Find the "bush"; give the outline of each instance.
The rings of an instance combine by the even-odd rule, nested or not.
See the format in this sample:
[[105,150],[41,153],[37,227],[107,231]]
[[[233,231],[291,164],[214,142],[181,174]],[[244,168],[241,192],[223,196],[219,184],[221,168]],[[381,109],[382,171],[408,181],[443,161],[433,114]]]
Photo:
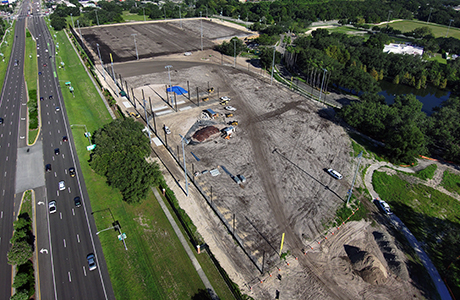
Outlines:
[[432,164],[427,167],[426,168],[415,173],[415,176],[423,180],[432,179],[433,179],[436,169],[437,171],[437,166],[436,164]]
[[29,113],[29,128],[30,130],[34,130],[38,128],[38,110],[37,95],[37,91],[35,90],[30,90],[29,93],[29,100],[27,104]]

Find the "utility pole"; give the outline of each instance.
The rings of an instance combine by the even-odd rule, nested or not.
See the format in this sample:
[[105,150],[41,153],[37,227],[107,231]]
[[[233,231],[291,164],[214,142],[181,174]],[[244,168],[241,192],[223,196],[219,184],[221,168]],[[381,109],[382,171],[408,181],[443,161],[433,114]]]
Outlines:
[[448,32],[450,28],[451,24],[454,20],[452,18],[449,23],[449,26],[446,33],[445,37],[447,38]]
[[100,60],[101,65],[103,70],[102,69],[102,73],[104,80],[106,80],[105,75],[105,71],[101,56],[99,48],[99,44],[97,42],[97,48]]
[[203,35],[202,20],[202,13],[200,10],[200,18],[201,34],[201,51],[203,51]]
[[236,66],[236,39],[234,39],[234,69]]
[[428,25],[431,15],[431,13],[433,9],[433,7],[431,7],[430,10],[429,17],[428,18],[427,23]]
[[98,18],[97,9],[95,9],[95,11],[97,22],[98,27],[99,26],[99,22]]
[[145,10],[144,6],[143,9],[144,23],[146,21]]
[[188,143],[188,142],[183,136],[179,134],[179,135],[181,138],[182,149],[183,157],[184,177],[185,176],[186,194],[187,198],[189,196],[188,187],[188,181],[186,167],[185,155],[184,146],[184,141]]
[[180,27],[182,30],[182,25],[181,10],[181,6],[179,6],[179,11],[180,23]]
[[72,22],[72,27],[75,28],[72,14],[71,12],[70,14]]
[[363,152],[364,151],[361,151],[358,156],[359,160],[358,161],[358,165],[354,175],[353,181],[350,189],[348,194],[347,205],[348,206],[350,198],[351,198],[352,193],[356,178],[357,174],[358,173],[361,160]]
[[272,85],[274,72],[275,60],[276,46],[277,45],[273,46],[274,50],[273,55],[272,67],[271,74],[271,78],[270,85]]
[[80,26],[79,22],[79,18],[77,21],[78,29],[79,29],[80,39],[83,44],[82,38]]
[[392,10],[389,10],[387,22],[387,28],[389,25],[389,21],[390,15],[392,12]]
[[[171,78],[170,73],[170,69],[174,66],[170,65],[168,65],[164,67],[168,69],[169,84],[170,90],[172,92]],[[169,104],[169,93],[167,88],[167,92],[168,102]]]
[[149,121],[147,112],[146,107],[146,100],[144,96],[144,92],[143,95],[143,97],[144,111],[146,123],[147,126],[146,126],[149,138],[149,143],[151,143],[151,135],[149,125]]
[[138,34],[132,34],[130,35],[134,37],[134,40],[134,41],[136,53],[137,60],[139,60],[139,58],[137,46],[136,40],[135,36]]
[[319,101],[321,102],[322,90],[323,88],[325,75],[327,71],[326,69],[323,69],[324,73],[323,74],[322,83],[320,89]]

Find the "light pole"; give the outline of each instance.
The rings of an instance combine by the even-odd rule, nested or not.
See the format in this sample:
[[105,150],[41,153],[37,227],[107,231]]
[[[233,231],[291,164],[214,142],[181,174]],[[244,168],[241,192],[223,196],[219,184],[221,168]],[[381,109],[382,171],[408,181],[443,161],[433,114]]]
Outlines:
[[236,39],[234,39],[234,69],[236,66]]
[[97,42],[97,48],[101,64],[103,71],[102,69],[102,73],[104,80],[106,80],[105,75],[105,71],[104,66],[102,61],[100,52],[99,48],[99,44]]
[[97,22],[98,27],[99,26],[99,22],[98,18],[97,9],[95,11]]
[[166,13],[165,6],[163,6],[164,10],[165,20],[166,22]]
[[273,47],[274,51],[273,54],[272,67],[271,74],[271,78],[270,85],[272,85],[274,72],[275,58],[276,49],[276,45],[274,46]]
[[431,6],[429,16],[427,22],[428,25],[431,15],[431,13],[433,9]]
[[[164,67],[168,69],[169,84],[170,90],[171,91],[172,91],[171,78],[170,73],[170,69],[174,66],[170,65],[168,65]],[[168,104],[169,102],[169,93],[167,88],[168,100]]]
[[81,31],[79,22],[79,18],[77,21],[77,23],[78,27],[80,36],[80,39],[83,43],[82,38]]
[[183,136],[179,134],[179,135],[181,138],[182,150],[183,156],[183,160],[184,174],[185,178],[186,194],[187,198],[189,196],[188,189],[188,181],[186,167],[185,155],[184,146],[184,139],[186,143],[187,141]]
[[201,34],[201,51],[203,51],[203,36],[202,21],[202,13],[200,10],[200,18]]
[[144,6],[143,8],[144,22],[146,21],[145,10]]
[[139,60],[138,49],[137,50],[137,45],[135,37],[137,34],[130,34],[134,37],[134,41],[136,53],[137,60]]
[[221,9],[220,15],[222,23],[223,21],[223,11]]
[[358,173],[361,160],[363,152],[361,151],[358,156],[359,159],[357,168],[355,172],[354,178],[352,184],[352,185],[349,191],[347,201],[347,206],[348,206],[350,198],[351,198],[352,192],[356,178],[357,174]]
[[319,101],[321,102],[322,91],[324,83],[325,75],[327,71],[326,69],[323,69],[324,73],[323,74],[322,82],[320,90]]
[[451,24],[454,20],[452,18],[449,23],[449,25],[445,36],[447,39],[448,32],[450,28]]
[[180,23],[180,27],[182,30],[182,25],[181,10],[181,6],[179,6],[179,11]]
[[389,10],[389,12],[387,22],[387,28],[389,25],[389,21],[390,15],[392,12],[392,10]]
[[70,15],[71,17],[72,25],[73,29],[75,27],[74,24],[72,13]]

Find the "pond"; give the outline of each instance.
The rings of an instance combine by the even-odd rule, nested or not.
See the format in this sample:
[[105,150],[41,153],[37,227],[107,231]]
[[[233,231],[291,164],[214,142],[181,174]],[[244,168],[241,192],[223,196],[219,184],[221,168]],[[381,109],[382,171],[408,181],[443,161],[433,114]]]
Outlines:
[[443,101],[449,99],[451,93],[450,91],[438,89],[432,86],[428,86],[424,89],[418,90],[412,87],[402,84],[396,85],[390,82],[386,81],[380,81],[379,84],[382,90],[382,91],[377,94],[384,96],[388,105],[394,103],[394,99],[397,95],[414,94],[419,101],[423,103],[422,111],[426,113],[429,117],[431,115],[434,107],[440,106]]

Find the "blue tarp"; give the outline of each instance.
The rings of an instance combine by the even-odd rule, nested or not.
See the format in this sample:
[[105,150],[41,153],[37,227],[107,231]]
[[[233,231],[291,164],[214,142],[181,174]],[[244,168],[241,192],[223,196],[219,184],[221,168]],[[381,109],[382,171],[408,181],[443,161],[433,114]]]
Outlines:
[[179,86],[172,86],[172,88],[167,88],[167,92],[174,92],[178,95],[186,94],[189,92],[183,88]]

